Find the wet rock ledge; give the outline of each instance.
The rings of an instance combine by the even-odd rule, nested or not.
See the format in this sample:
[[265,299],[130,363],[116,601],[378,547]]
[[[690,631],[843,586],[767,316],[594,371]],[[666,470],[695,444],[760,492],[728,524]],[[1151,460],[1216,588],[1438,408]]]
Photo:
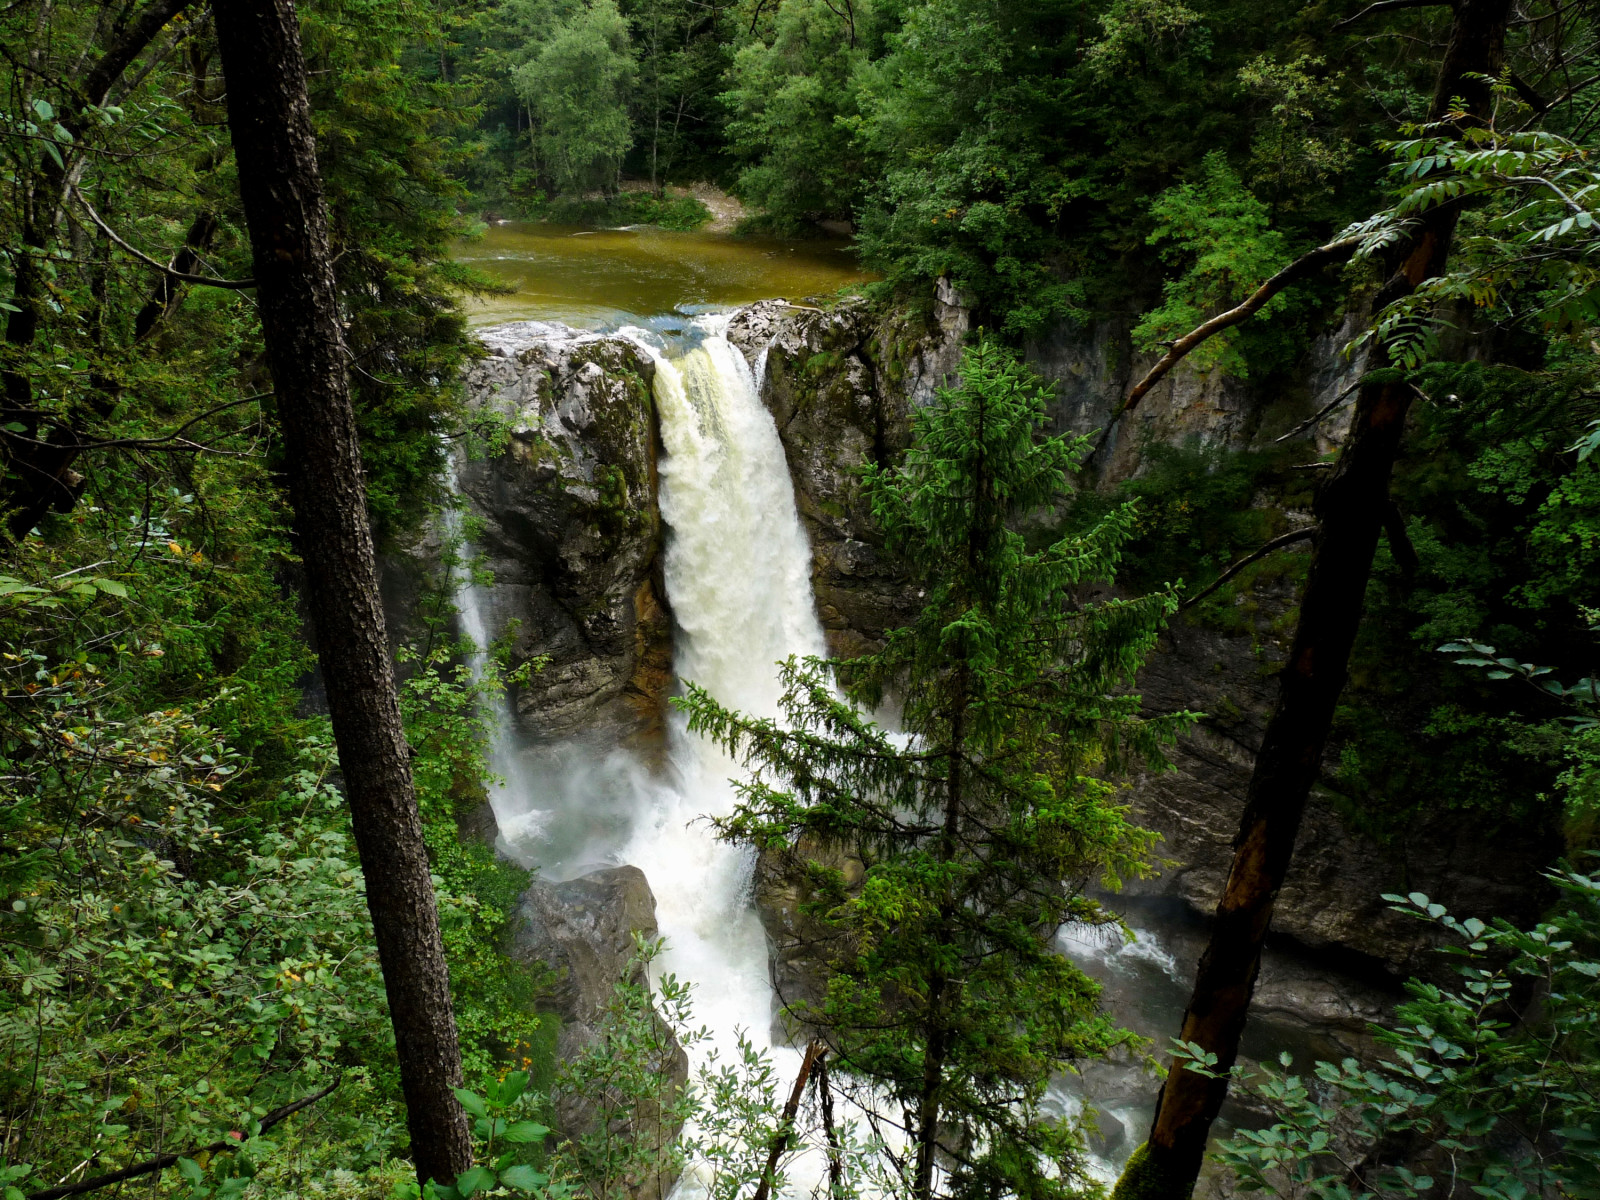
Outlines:
[[[652,939],[658,934],[655,899],[643,872],[632,865],[600,870],[564,883],[533,882],[521,898],[512,920],[506,948],[510,957],[536,973],[549,971],[555,979],[539,1004],[539,1010],[562,1021],[557,1041],[557,1061],[564,1065],[605,1046],[607,1016],[618,984],[645,985],[645,974],[636,957],[635,936]],[[681,1124],[649,1099],[624,1112],[606,1109],[607,1098],[580,1091],[559,1081],[552,1093],[555,1131],[575,1141],[595,1132],[609,1119],[616,1135],[628,1139],[646,1139],[659,1150],[676,1138]],[[663,1095],[675,1094],[688,1079],[688,1057],[670,1028],[656,1016],[654,1047],[646,1064],[660,1081]],[[627,1181],[631,1200],[664,1200],[676,1181],[677,1171],[662,1171]]]

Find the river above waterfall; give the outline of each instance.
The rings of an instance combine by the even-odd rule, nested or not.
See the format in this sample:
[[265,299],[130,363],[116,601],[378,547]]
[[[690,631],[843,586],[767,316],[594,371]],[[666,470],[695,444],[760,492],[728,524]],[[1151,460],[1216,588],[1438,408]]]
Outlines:
[[508,222],[490,226],[483,236],[457,244],[454,259],[514,288],[513,293],[472,298],[466,308],[475,327],[524,319],[555,320],[580,329],[612,328],[645,318],[731,307],[773,297],[796,299],[830,294],[848,285],[874,278],[861,268],[845,241],[818,239],[781,239],[698,232],[677,232],[643,226],[612,229],[593,229],[532,222]]

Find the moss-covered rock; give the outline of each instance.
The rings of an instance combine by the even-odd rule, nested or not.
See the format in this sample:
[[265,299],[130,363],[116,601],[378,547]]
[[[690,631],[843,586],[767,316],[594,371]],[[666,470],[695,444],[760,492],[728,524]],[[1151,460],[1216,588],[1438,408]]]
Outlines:
[[489,354],[468,370],[467,382],[475,407],[503,422],[510,435],[503,453],[461,468],[460,481],[474,517],[472,536],[492,572],[490,633],[499,637],[516,622],[515,661],[547,655],[549,662],[513,699],[523,731],[536,738],[582,737],[652,743],[660,733],[670,654],[670,620],[658,588],[661,524],[658,506],[652,361],[626,339],[585,334],[559,326],[533,322],[482,331]]

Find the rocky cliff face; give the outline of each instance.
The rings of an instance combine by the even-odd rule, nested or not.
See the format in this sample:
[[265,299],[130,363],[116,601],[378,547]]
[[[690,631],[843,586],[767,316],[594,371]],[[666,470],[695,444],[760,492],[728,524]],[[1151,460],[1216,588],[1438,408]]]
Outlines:
[[[486,332],[489,353],[468,375],[480,408],[510,431],[503,453],[463,470],[461,482],[476,521],[471,533],[493,573],[491,632],[516,628],[516,657],[549,656],[549,664],[515,699],[524,730],[533,737],[647,741],[658,728],[670,672],[670,629],[658,568],[662,533],[656,503],[652,363],[623,340],[530,323]],[[889,313],[850,303],[827,311],[773,300],[735,315],[727,334],[749,359],[784,442],[800,511],[812,542],[817,606],[835,653],[862,653],[914,610],[918,597],[886,559],[858,487],[862,465],[893,462],[909,443],[911,414],[956,370],[969,319],[947,287],[927,314]],[[1314,796],[1275,920],[1276,952],[1264,968],[1258,1011],[1290,1041],[1296,1029],[1353,1047],[1396,978],[1433,967],[1426,929],[1389,913],[1383,892],[1424,891],[1460,914],[1525,916],[1537,901],[1526,884],[1551,847],[1482,838],[1467,822],[1414,830],[1403,845],[1380,845],[1349,827],[1329,795]],[[1134,779],[1128,795],[1139,821],[1163,834],[1164,873],[1131,888],[1124,904],[1202,922],[1220,889],[1253,757],[1271,701],[1294,589],[1281,581],[1258,590],[1237,635],[1179,622],[1154,655],[1140,682],[1151,709],[1200,709],[1208,718],[1173,751],[1173,771]],[[1098,466],[1108,484],[1139,472],[1146,445],[1192,438],[1233,449],[1259,447],[1344,395],[1361,370],[1338,353],[1357,327],[1354,317],[1313,344],[1295,385],[1264,396],[1239,382],[1182,367],[1153,391],[1108,444]],[[1124,327],[1108,322],[1087,329],[1064,328],[1028,347],[1028,359],[1057,390],[1049,421],[1057,431],[1086,432],[1105,423],[1137,371]],[[801,994],[815,987],[821,970],[779,872],[758,875],[757,898],[774,950],[779,987]],[[1335,417],[1307,436],[1307,455],[1334,447],[1344,427]],[[406,580],[396,577],[390,589],[403,610]]]
[[[756,367],[789,456],[797,499],[813,543],[818,604],[834,648],[847,655],[870,646],[916,601],[884,559],[854,475],[865,462],[889,462],[909,441],[909,416],[957,367],[968,320],[946,288],[929,317],[885,316],[861,305],[826,311],[766,303],[741,312],[730,332]],[[1283,995],[1299,998],[1301,1017],[1340,1007],[1336,996],[1308,982],[1331,962],[1381,985],[1436,966],[1427,929],[1389,912],[1383,892],[1423,891],[1461,914],[1531,916],[1528,881],[1552,849],[1531,835],[1525,845],[1483,838],[1464,822],[1416,831],[1403,847],[1380,845],[1350,829],[1327,795],[1314,796],[1274,923],[1280,958]],[[1143,902],[1175,897],[1199,916],[1209,912],[1220,892],[1253,758],[1275,691],[1271,674],[1286,652],[1284,617],[1296,600],[1291,586],[1254,595],[1255,628],[1238,636],[1178,623],[1140,679],[1147,702],[1155,710],[1196,709],[1210,715],[1173,753],[1174,771],[1136,779],[1128,797],[1140,822],[1162,833],[1166,871],[1134,890]],[[1341,354],[1360,321],[1355,315],[1313,343],[1295,385],[1263,396],[1237,380],[1181,365],[1124,420],[1097,462],[1102,483],[1109,485],[1138,473],[1149,444],[1197,441],[1236,450],[1262,447],[1346,394],[1362,368]],[[1063,327],[1027,347],[1028,362],[1056,388],[1048,424],[1056,432],[1085,433],[1103,426],[1149,361],[1132,356],[1125,326],[1108,321],[1088,328]],[[798,981],[812,964],[796,961],[784,900],[769,888],[768,928],[779,947],[779,969]],[[1307,456],[1335,448],[1347,425],[1337,414],[1304,436]]]
[[[1199,370],[1187,359],[1154,387],[1135,410],[1118,422],[1095,466],[1102,483],[1115,483],[1139,474],[1147,447],[1152,444],[1178,445],[1192,439],[1205,447],[1224,447],[1231,450],[1262,449],[1350,391],[1364,370],[1365,353],[1346,358],[1344,349],[1362,329],[1362,313],[1352,312],[1332,329],[1315,338],[1294,380],[1265,396],[1245,382],[1218,371]],[[1155,361],[1154,356],[1133,354],[1127,321],[1104,320],[1085,327],[1064,322],[1025,346],[1025,360],[1056,390],[1050,415],[1050,432],[1084,434],[1104,429],[1130,387]],[[1320,455],[1336,448],[1349,426],[1349,409],[1338,409],[1306,436],[1306,446]]]
[[[1560,850],[1536,829],[1487,835],[1461,814],[1413,829],[1402,842],[1382,844],[1349,827],[1331,793],[1316,789],[1303,819],[1292,866],[1274,913],[1274,935],[1280,948],[1377,980],[1432,974],[1446,968],[1432,953],[1432,927],[1392,912],[1383,894],[1422,891],[1458,914],[1532,920],[1543,901],[1531,883]],[[1184,707],[1208,713],[1206,720],[1174,749],[1171,772],[1145,775],[1134,783],[1132,801],[1140,822],[1164,834],[1160,853],[1173,862],[1158,879],[1131,885],[1133,895],[1174,894],[1200,913],[1210,910],[1221,891],[1232,854],[1231,844],[1256,752],[1276,690],[1272,672],[1287,653],[1286,631],[1271,618],[1294,601],[1287,587],[1260,610],[1254,637],[1239,637],[1180,623],[1166,635],[1139,680],[1146,704],[1158,712]],[[1328,752],[1329,767],[1336,762],[1338,746]]]
[[728,337],[750,361],[783,441],[795,487],[796,502],[813,548],[813,579],[819,615],[835,654],[863,653],[911,611],[916,598],[885,561],[856,474],[867,463],[889,464],[910,442],[910,413],[913,405],[926,402],[958,363],[966,315],[957,306],[942,304],[927,318],[905,313],[877,314],[859,303],[828,311],[769,301],[741,310],[730,323]]
[[584,334],[560,326],[531,322],[484,331],[488,355],[468,369],[467,384],[477,409],[508,432],[503,452],[462,467],[458,478],[472,517],[467,532],[492,576],[489,629],[496,638],[514,629],[513,661],[547,661],[513,699],[523,732],[535,740],[583,737],[614,743],[648,742],[659,733],[670,668],[670,620],[660,579],[661,524],[657,505],[655,421],[651,387],[655,366],[638,348],[624,339]]

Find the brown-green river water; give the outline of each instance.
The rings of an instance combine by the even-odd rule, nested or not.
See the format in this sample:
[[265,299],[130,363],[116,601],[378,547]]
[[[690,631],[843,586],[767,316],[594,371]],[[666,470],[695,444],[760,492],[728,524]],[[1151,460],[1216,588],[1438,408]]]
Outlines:
[[678,312],[690,313],[779,297],[794,300],[829,294],[848,284],[873,277],[862,270],[843,243],[734,237],[726,234],[672,232],[648,227],[596,230],[536,223],[492,225],[483,237],[457,245],[456,259],[516,288],[513,294],[470,299],[467,307],[474,326],[526,319],[555,320],[581,327],[599,327]]

